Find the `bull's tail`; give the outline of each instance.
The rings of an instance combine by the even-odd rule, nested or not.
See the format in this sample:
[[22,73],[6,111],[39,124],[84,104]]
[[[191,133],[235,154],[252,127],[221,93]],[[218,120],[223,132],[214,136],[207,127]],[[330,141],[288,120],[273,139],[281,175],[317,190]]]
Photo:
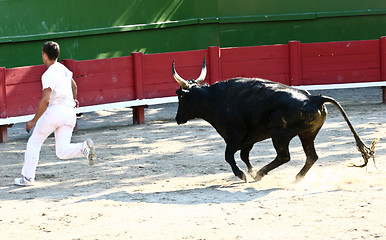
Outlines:
[[373,159],[374,165],[376,168],[375,161],[375,144],[381,139],[379,138],[375,139],[373,142],[371,147],[366,146],[366,145],[361,139],[349,120],[344,110],[340,104],[334,99],[326,96],[321,96],[321,103],[330,103],[337,107],[340,112],[347,123],[350,129],[354,136],[356,143],[358,151],[362,153],[361,154],[364,160],[364,163],[360,165],[355,165],[357,164],[350,163],[349,167],[363,167],[367,166],[368,161],[371,157]]

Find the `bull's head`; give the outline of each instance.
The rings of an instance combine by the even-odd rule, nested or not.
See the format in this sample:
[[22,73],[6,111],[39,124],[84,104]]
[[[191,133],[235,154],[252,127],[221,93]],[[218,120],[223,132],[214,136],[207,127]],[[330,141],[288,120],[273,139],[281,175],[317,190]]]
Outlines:
[[185,80],[179,76],[175,69],[173,60],[172,67],[172,72],[175,79],[181,88],[176,91],[179,101],[178,109],[176,117],[176,122],[179,124],[185,124],[188,120],[193,119],[197,117],[197,112],[199,107],[197,103],[197,98],[199,98],[199,95],[197,91],[200,85],[205,79],[207,71],[205,57],[204,58],[202,69],[200,76],[196,80],[190,79],[192,80]]

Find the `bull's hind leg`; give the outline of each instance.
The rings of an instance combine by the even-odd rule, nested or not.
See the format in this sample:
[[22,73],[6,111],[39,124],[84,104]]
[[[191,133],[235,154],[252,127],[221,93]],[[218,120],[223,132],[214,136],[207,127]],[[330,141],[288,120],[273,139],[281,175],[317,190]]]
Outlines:
[[278,137],[272,138],[273,144],[277,153],[277,155],[275,159],[270,163],[261,168],[257,173],[257,174],[254,179],[257,181],[259,181],[270,171],[290,161],[289,144],[289,143],[292,138],[286,139],[285,137],[281,136],[282,137]]
[[248,169],[248,173],[253,177],[251,178],[255,178],[257,173],[254,167],[250,162],[249,158],[250,152],[253,146],[254,145],[251,145],[241,149],[240,153],[240,157],[242,160],[246,165]]
[[314,132],[313,132],[305,134],[300,134],[299,137],[301,141],[304,151],[306,155],[306,162],[305,164],[298,174],[297,173],[296,180],[298,181],[302,179],[317,160],[318,158],[315,148],[314,144],[314,140],[318,132],[318,131]]
[[316,137],[324,123],[327,116],[327,111],[326,107],[322,104],[321,109],[314,109],[309,112],[308,118],[308,122],[311,122],[311,125],[308,126],[308,130],[304,128],[303,132],[298,135],[301,141],[304,151],[306,155],[306,163],[297,175],[296,178],[297,181],[301,180],[306,174],[316,161],[317,161],[318,157],[315,150],[314,141]]

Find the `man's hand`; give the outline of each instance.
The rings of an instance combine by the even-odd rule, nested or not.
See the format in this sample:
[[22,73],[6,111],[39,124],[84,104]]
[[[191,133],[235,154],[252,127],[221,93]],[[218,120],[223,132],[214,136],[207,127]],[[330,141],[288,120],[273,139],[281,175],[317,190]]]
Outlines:
[[79,101],[76,99],[74,99],[74,100],[76,104],[75,108],[79,108]]
[[37,123],[35,121],[31,120],[32,121],[28,121],[26,124],[26,131],[29,133],[35,125]]

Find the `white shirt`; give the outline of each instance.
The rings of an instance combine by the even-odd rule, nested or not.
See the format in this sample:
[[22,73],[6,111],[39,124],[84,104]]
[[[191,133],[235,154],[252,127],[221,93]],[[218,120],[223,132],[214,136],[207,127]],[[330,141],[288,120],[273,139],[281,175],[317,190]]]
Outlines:
[[44,73],[41,78],[43,87],[43,90],[49,88],[52,90],[50,99],[49,106],[58,105],[73,107],[75,107],[75,102],[73,98],[72,87],[72,79],[73,73],[62,64],[58,62],[56,62],[49,67]]

